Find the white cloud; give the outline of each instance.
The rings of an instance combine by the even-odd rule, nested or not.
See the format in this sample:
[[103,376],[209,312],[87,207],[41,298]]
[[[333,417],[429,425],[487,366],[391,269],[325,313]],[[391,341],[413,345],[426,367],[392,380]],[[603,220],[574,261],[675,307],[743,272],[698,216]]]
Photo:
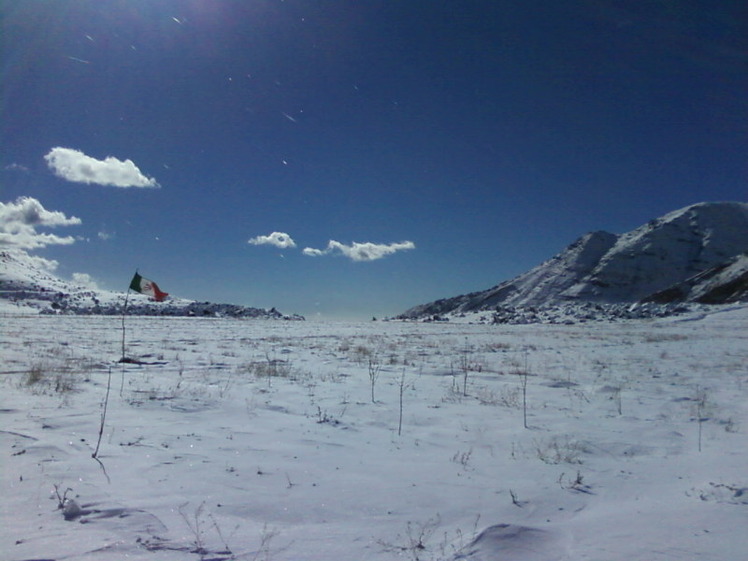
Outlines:
[[99,289],[98,285],[94,279],[90,275],[86,273],[73,273],[72,278],[73,282],[83,287],[91,289]]
[[414,249],[416,245],[410,241],[388,244],[378,244],[370,242],[361,243],[353,242],[350,246],[334,240],[330,240],[326,249],[304,248],[303,254],[309,256],[319,256],[337,252],[357,262],[377,260],[399,251]]
[[0,203],[0,220],[3,224],[18,223],[33,226],[56,226],[77,225],[81,224],[81,219],[74,217],[67,218],[61,211],[47,211],[38,200],[31,197],[22,196],[18,198],[12,203]]
[[9,233],[0,231],[0,246],[16,247],[22,249],[35,249],[52,245],[70,245],[76,241],[72,236],[59,236],[52,234],[41,234],[33,232],[21,232]]
[[82,223],[78,217],[67,217],[63,212],[46,210],[39,201],[30,197],[20,197],[11,203],[0,203],[0,246],[22,249],[32,249],[44,247],[48,245],[68,245],[74,243],[75,238],[71,236],[62,237],[51,234],[37,232],[37,227],[50,227],[74,225],[78,225]]
[[324,255],[329,252],[328,251],[308,247],[304,249],[303,249],[302,253],[305,255],[310,256],[320,256]]
[[154,178],[146,177],[132,161],[128,159],[122,161],[110,155],[103,160],[98,160],[85,154],[78,150],[60,147],[55,147],[44,157],[49,167],[57,176],[72,182],[105,185],[126,188],[126,187],[155,188],[161,187]]
[[12,163],[6,166],[3,168],[7,171],[17,171],[26,173],[30,171],[27,167],[17,163]]
[[279,248],[292,248],[296,247],[296,243],[294,241],[288,234],[281,232],[274,232],[266,236],[258,236],[250,239],[247,243],[254,245],[272,245]]
[[35,268],[40,269],[47,272],[52,273],[58,268],[59,262],[55,260],[52,260],[37,256],[33,255],[30,255],[23,251],[19,252],[24,255],[24,258],[28,260]]

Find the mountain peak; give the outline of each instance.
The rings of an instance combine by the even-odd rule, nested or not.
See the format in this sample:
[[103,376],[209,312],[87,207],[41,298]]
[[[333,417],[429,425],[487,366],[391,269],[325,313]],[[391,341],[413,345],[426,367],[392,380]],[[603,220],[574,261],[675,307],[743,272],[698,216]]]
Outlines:
[[400,317],[415,318],[438,314],[488,310],[504,307],[551,306],[569,302],[635,303],[748,251],[748,202],[706,202],[692,205],[669,213],[626,233],[618,235],[603,231],[591,232],[581,237],[555,256],[527,272],[485,291],[455,297],[411,308]]
[[635,302],[718,264],[748,249],[748,203],[719,202],[695,204],[672,212],[619,236],[615,245],[603,256],[587,278],[583,279],[564,293],[565,297],[584,300],[615,302]]

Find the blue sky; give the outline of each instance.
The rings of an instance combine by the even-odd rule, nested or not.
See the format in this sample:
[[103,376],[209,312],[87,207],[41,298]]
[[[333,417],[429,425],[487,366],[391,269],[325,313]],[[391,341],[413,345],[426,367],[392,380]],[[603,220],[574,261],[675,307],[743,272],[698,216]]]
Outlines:
[[6,218],[0,244],[24,246],[17,236],[55,234],[25,245],[29,252],[59,263],[57,274],[87,273],[103,288],[125,290],[136,268],[172,294],[187,298],[242,304],[325,318],[387,316],[430,300],[488,288],[544,261],[589,230],[626,231],[669,211],[704,200],[747,200],[748,190],[748,16],[743,2],[572,0],[565,2],[464,1],[146,0],[50,2],[1,2],[0,197],[5,213],[33,198],[52,218],[12,228]]

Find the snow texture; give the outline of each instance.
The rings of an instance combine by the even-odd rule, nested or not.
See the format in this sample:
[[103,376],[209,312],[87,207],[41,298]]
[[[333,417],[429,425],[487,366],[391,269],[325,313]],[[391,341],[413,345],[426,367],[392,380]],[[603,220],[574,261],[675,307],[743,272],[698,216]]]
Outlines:
[[0,317],[2,486],[0,548],[6,560],[308,560],[535,561],[699,559],[735,561],[748,551],[748,452],[745,435],[748,425],[748,305],[711,306],[679,317],[576,325],[493,325],[409,322],[327,323],[212,318],[126,317],[126,362],[121,362],[122,329],[119,317],[5,314]]

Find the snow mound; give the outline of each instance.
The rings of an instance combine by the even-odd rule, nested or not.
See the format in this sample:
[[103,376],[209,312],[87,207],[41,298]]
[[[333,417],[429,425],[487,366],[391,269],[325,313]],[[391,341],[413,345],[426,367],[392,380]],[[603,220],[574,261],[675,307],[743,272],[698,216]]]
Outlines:
[[489,527],[482,531],[470,545],[462,552],[453,557],[453,561],[492,561],[500,559],[510,559],[514,561],[562,561],[568,559],[568,548],[565,537],[554,532],[537,528],[510,524],[500,524]]

